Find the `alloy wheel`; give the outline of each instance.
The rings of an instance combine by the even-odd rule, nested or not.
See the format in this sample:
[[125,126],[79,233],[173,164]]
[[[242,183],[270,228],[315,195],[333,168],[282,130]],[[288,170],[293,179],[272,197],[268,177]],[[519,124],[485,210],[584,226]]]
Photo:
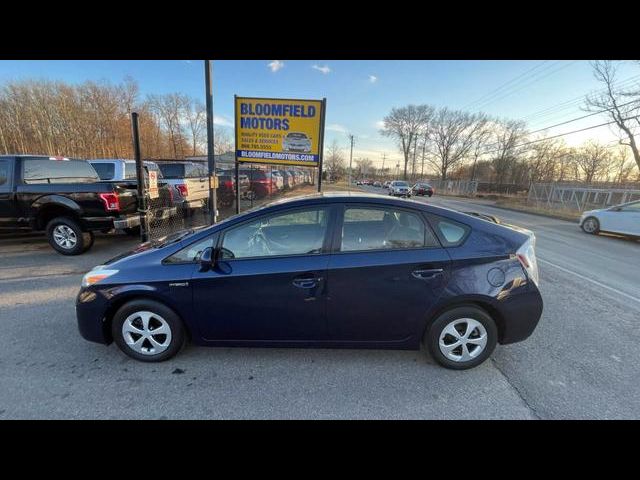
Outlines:
[[57,245],[63,248],[68,250],[72,249],[76,246],[78,239],[75,232],[69,227],[65,225],[57,225],[53,230],[53,238]]
[[135,352],[145,355],[157,355],[165,351],[171,343],[172,338],[171,329],[168,323],[164,318],[157,314],[149,311],[139,311],[128,316],[125,320],[122,327],[122,334],[126,344]]
[[448,359],[455,362],[464,362],[472,360],[480,355],[485,349],[487,342],[487,332],[484,326],[478,321],[471,318],[461,318],[452,321],[444,328],[440,334],[438,343],[441,353]]
[[584,230],[588,233],[594,233],[597,229],[597,227],[596,220],[592,218],[588,218],[583,224],[583,226]]

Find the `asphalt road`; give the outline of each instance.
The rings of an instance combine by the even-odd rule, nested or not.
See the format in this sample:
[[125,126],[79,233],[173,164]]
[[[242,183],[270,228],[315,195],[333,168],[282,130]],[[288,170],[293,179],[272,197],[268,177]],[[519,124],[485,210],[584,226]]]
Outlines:
[[136,243],[123,236],[100,236],[90,253],[76,257],[64,257],[53,252],[41,236],[28,235],[0,240],[0,419],[17,418],[318,418],[455,418],[640,418],[640,280],[640,243],[613,237],[587,236],[572,223],[498,209],[486,204],[436,197],[425,201],[461,210],[475,210],[497,215],[504,221],[530,228],[536,233],[545,311],[536,332],[524,343],[498,347],[491,360],[474,369],[458,373],[440,368],[422,352],[405,351],[217,348],[187,347],[178,357],[160,364],[143,364],[125,357],[114,345],[107,347],[84,341],[76,331],[74,301],[83,272]]

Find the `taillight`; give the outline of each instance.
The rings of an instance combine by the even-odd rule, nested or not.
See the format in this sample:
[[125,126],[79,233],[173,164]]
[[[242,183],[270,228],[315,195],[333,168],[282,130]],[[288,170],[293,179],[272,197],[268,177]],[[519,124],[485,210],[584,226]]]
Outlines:
[[168,188],[169,196],[171,205],[174,201],[174,197],[173,190],[171,188]]
[[539,275],[537,261],[535,253],[535,236],[532,235],[516,252],[516,256],[531,280],[537,285],[539,284]]
[[178,184],[177,183],[176,188],[179,192],[181,196],[186,197],[188,196],[188,186],[185,184]]
[[228,189],[233,189],[233,181],[229,180],[223,182],[224,187]]
[[119,197],[117,193],[99,193],[99,197],[104,204],[105,210],[110,211],[116,211],[120,210]]

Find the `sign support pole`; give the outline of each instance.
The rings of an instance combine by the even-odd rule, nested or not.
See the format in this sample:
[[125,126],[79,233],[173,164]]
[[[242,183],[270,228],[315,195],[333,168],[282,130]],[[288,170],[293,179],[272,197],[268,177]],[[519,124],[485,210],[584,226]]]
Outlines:
[[138,210],[140,217],[140,235],[142,243],[147,242],[149,239],[147,217],[147,203],[143,163],[141,157],[138,118],[138,113],[132,111],[131,115],[132,135],[134,156],[136,168],[137,186]]
[[212,69],[210,60],[205,60],[205,80],[206,102],[206,117],[207,139],[207,149],[209,181],[209,199],[208,204],[210,216],[210,223],[215,225],[217,218],[217,202],[216,187],[214,178],[216,174],[216,166],[214,148],[213,110],[212,81]]
[[237,155],[238,144],[238,129],[237,100],[237,95],[234,95],[234,114],[235,130],[234,134],[235,138],[234,152],[235,164],[235,189],[236,198],[235,213],[238,214],[240,213],[240,194],[239,171],[239,163]]
[[323,98],[322,103],[322,114],[320,126],[319,156],[318,173],[318,192],[322,192],[322,174],[324,151],[324,139],[325,129],[326,107],[326,98]]

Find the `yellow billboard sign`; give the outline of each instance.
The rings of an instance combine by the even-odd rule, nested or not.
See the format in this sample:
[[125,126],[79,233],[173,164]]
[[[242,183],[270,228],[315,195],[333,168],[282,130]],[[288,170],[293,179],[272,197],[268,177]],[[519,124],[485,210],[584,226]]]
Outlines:
[[235,97],[236,160],[242,162],[299,165],[317,167],[320,161],[324,130],[324,100],[302,100]]

